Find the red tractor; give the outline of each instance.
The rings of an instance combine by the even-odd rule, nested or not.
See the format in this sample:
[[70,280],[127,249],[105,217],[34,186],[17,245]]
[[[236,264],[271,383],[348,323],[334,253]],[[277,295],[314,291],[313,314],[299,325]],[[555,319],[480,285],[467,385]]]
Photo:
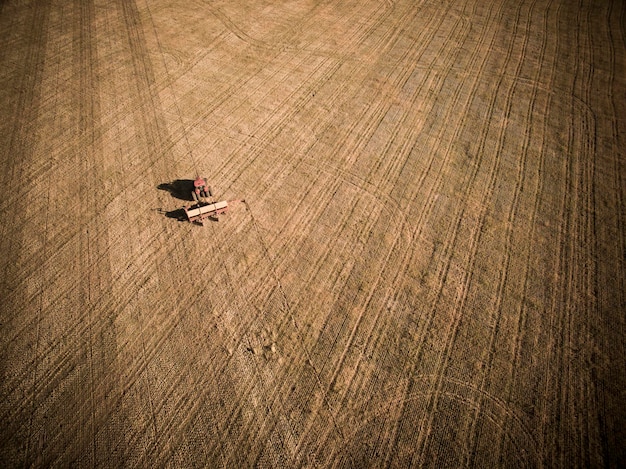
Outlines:
[[243,200],[239,201],[235,200],[214,202],[212,199],[213,196],[211,187],[208,186],[207,179],[199,176],[194,181],[192,194],[195,204],[189,206],[187,203],[183,208],[187,218],[191,223],[204,224],[204,219],[211,218],[218,221],[218,216],[228,211],[230,204],[237,202],[246,202]]
[[204,202],[208,199],[212,197],[212,190],[210,186],[208,186],[207,179],[199,176],[194,180],[194,188],[192,192],[192,196],[195,202]]

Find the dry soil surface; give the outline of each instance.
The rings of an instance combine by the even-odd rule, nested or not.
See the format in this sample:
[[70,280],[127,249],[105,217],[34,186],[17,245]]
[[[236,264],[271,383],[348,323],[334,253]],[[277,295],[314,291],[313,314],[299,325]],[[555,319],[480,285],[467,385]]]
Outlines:
[[[0,1],[0,464],[4,467],[43,466],[114,467],[616,467],[625,463],[626,249],[626,2],[615,0],[38,0]],[[176,220],[188,196],[166,188],[206,175],[218,200],[236,200],[228,214],[201,227]]]

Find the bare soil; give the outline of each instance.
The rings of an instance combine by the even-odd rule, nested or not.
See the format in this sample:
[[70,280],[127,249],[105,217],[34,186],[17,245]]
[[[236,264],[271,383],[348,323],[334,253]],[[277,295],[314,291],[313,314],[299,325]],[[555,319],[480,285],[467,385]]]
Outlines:
[[[626,286],[626,21],[626,2],[618,0],[270,0],[4,0],[0,10],[0,467],[618,467],[626,464]],[[207,177],[217,200],[242,200],[223,216],[200,227],[178,220],[190,196],[184,188],[198,175]]]

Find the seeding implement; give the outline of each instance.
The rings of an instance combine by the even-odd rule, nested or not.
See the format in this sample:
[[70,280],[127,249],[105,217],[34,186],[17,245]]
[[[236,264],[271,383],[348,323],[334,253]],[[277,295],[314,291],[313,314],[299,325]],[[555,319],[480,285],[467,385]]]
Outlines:
[[220,215],[228,211],[229,205],[240,201],[236,200],[215,202],[212,198],[212,191],[205,178],[197,177],[194,182],[193,186],[192,195],[195,204],[191,205],[186,205],[183,207],[186,217],[189,222],[196,223],[203,225],[205,219],[210,218],[217,220]]
[[225,213],[228,209],[228,201],[220,201],[222,202],[210,203],[199,203],[191,207],[183,207],[188,220],[193,223],[193,222],[203,224],[204,219],[209,218],[213,218],[217,219],[219,215]]

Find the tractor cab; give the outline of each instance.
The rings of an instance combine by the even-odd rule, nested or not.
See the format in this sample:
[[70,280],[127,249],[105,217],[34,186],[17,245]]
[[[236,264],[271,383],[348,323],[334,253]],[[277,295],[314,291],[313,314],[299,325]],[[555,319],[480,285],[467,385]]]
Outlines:
[[192,193],[193,198],[196,202],[205,201],[204,199],[209,199],[212,195],[212,191],[208,184],[206,179],[201,177],[197,177],[194,181],[194,189]]

